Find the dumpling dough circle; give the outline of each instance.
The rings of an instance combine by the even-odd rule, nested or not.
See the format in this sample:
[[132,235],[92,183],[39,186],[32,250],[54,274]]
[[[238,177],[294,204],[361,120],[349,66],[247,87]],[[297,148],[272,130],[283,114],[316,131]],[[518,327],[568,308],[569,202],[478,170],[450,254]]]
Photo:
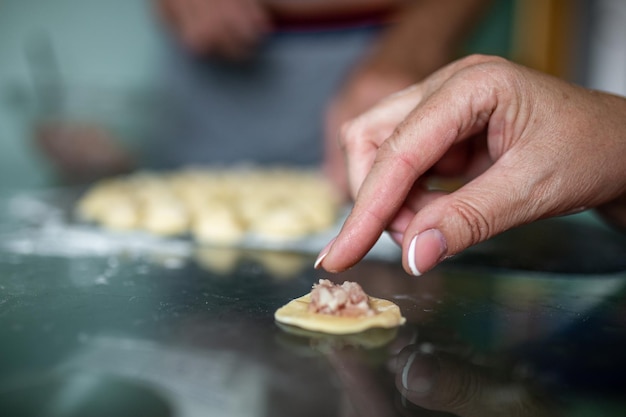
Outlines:
[[310,293],[291,301],[275,312],[275,320],[281,323],[299,327],[304,329],[331,334],[349,334],[361,332],[371,328],[381,327],[382,328],[391,328],[399,326],[405,323],[406,319],[403,317],[399,308],[395,303],[387,300],[369,296],[369,301],[370,305],[376,314],[372,316],[354,317],[344,317],[310,312],[308,308],[311,301]]

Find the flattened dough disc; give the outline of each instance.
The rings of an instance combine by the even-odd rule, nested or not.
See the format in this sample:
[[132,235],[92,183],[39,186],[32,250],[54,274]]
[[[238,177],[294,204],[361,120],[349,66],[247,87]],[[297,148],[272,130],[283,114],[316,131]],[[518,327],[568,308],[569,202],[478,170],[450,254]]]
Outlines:
[[331,334],[349,334],[361,332],[368,329],[377,327],[384,328],[392,328],[404,324],[406,320],[402,315],[398,306],[390,301],[373,297],[369,297],[370,306],[377,312],[374,316],[352,317],[343,317],[309,312],[308,308],[311,300],[309,293],[299,298],[293,300],[275,312],[275,319],[280,323],[296,326],[304,329]]

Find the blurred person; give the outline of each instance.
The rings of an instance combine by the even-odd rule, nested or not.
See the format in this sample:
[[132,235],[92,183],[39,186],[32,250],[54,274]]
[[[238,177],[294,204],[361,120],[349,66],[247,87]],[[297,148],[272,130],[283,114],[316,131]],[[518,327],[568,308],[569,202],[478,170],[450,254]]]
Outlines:
[[[149,165],[158,168],[171,168],[192,164],[252,162],[259,164],[287,164],[316,167],[322,166],[341,189],[346,186],[343,159],[336,143],[338,126],[368,108],[385,96],[417,81],[458,56],[461,46],[493,2],[486,0],[343,0],[339,1],[323,0],[297,1],[283,0],[156,0],[157,9],[167,29],[163,84],[167,89],[166,115],[159,122],[165,125],[150,147]],[[92,165],[74,152],[76,165],[87,167]],[[415,44],[420,44],[420,54],[405,54]],[[56,156],[56,160],[68,167],[67,157]],[[119,160],[118,148],[113,148],[114,158],[102,158]],[[130,157],[123,163],[110,165],[127,167]]]
[[[368,108],[386,95],[412,84],[454,58],[468,35],[491,2],[483,0],[443,1],[365,0],[313,1],[265,0],[159,0],[160,10],[182,48],[172,47],[174,56],[170,61],[169,79],[177,96],[174,101],[182,107],[181,137],[165,141],[169,147],[170,165],[192,162],[234,162],[248,160],[263,163],[291,163],[316,166],[323,162],[326,171],[340,187],[345,187],[343,159],[336,144],[338,128],[343,122]],[[416,42],[422,47],[419,54],[408,55],[404,52]]]
[[[404,269],[415,277],[429,270],[444,259],[511,228],[540,219],[597,208],[604,217],[623,231],[626,227],[626,98],[584,88],[530,69],[498,57],[474,55],[448,65],[423,81],[390,97],[344,126],[341,144],[346,153],[351,194],[355,199],[354,207],[338,235],[321,252],[315,264],[330,271],[342,271],[358,262],[373,245],[385,229],[402,248]],[[424,186],[427,179],[436,175],[462,177],[466,183],[450,193]]]
[[51,159],[58,169],[64,182],[72,184],[80,184],[104,177],[128,173],[136,167],[136,158],[123,145],[120,140],[105,128],[94,123],[78,123],[55,120],[47,120],[39,123],[34,133],[37,145],[42,152]]

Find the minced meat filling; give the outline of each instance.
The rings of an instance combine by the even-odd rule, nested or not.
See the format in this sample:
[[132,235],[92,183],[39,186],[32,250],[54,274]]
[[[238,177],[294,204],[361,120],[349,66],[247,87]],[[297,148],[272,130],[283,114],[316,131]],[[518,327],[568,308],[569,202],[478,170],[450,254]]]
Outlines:
[[345,281],[342,285],[337,285],[326,279],[320,279],[318,284],[314,284],[311,293],[311,302],[309,306],[309,311],[316,313],[348,317],[371,316],[376,312],[369,306],[369,298],[358,283]]

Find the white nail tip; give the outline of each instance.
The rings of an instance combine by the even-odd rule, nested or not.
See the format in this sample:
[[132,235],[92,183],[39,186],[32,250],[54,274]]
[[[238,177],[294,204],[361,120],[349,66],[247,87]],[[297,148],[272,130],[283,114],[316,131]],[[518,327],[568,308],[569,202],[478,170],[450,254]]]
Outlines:
[[421,276],[421,273],[417,267],[415,258],[416,258],[415,248],[418,235],[417,235],[415,236],[414,236],[410,243],[408,251],[408,257],[407,261],[412,274],[415,276]]
[[417,354],[416,350],[412,352],[407,361],[402,371],[402,383],[403,387],[407,390],[409,390],[408,383],[408,374],[414,361]]
[[327,256],[328,252],[321,254],[316,260],[314,264],[314,269],[318,269],[318,268],[323,260]]

